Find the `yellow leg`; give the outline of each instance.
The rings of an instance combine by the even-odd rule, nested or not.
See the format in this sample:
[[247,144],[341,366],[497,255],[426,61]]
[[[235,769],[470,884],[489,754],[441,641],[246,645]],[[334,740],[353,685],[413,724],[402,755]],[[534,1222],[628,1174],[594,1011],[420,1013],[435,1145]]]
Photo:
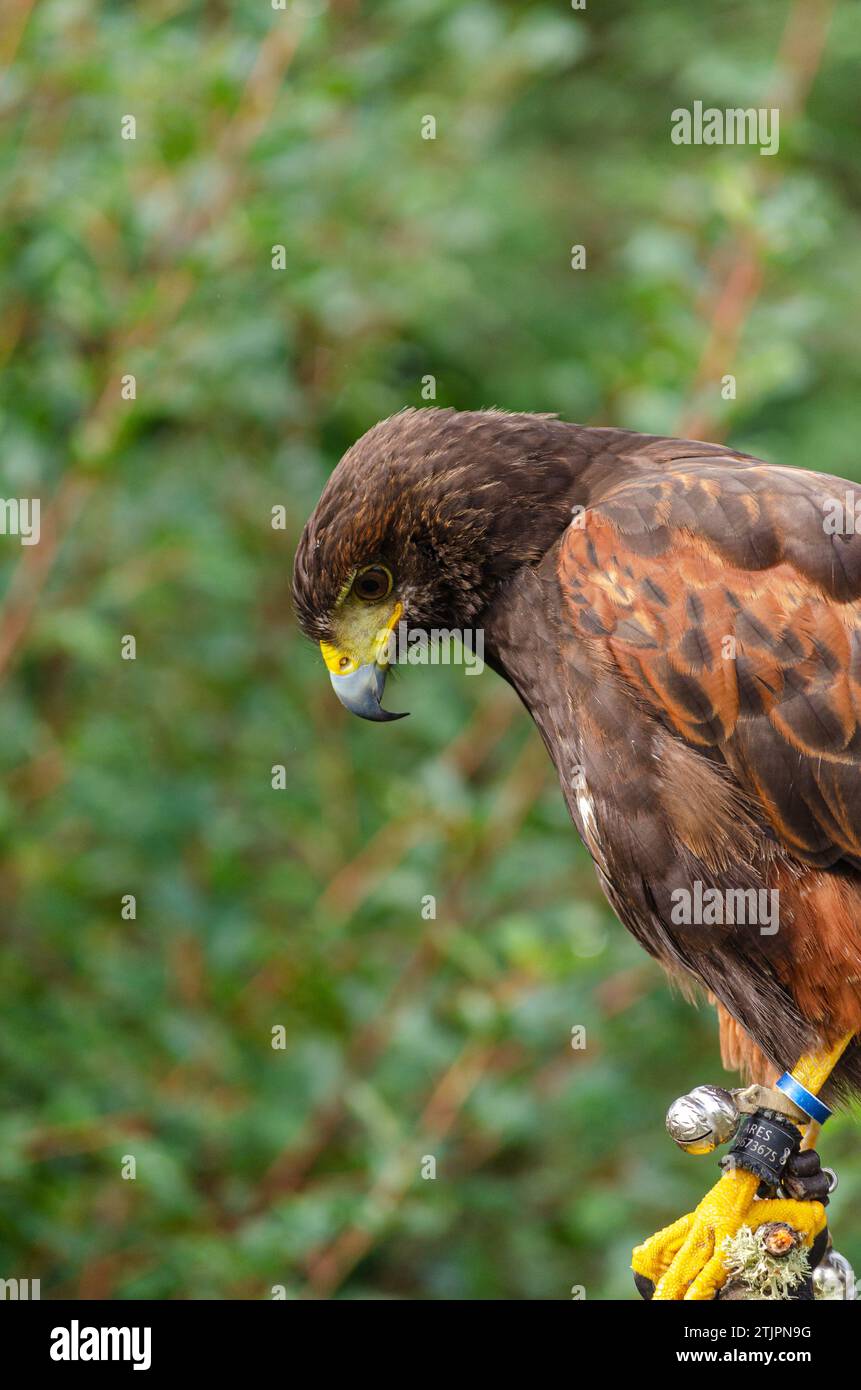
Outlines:
[[818,1122],[811,1120],[805,1128],[800,1146],[802,1151],[807,1151],[815,1148],[821,1130],[821,1126]]
[[[783,1199],[756,1200],[759,1178],[741,1167],[726,1172],[693,1211],[635,1248],[632,1265],[635,1272],[653,1281],[656,1300],[703,1300],[713,1298],[727,1278],[721,1250],[723,1240],[745,1224],[755,1230],[766,1222],[783,1221],[803,1233],[805,1244],[809,1246],[825,1225],[825,1212],[821,1203]],[[832,1049],[800,1058],[791,1075],[811,1093],[819,1092],[853,1036],[849,1034]]]
[[[832,1049],[821,1054],[811,1054],[799,1060],[791,1074],[797,1081],[814,1094],[819,1092],[853,1037],[851,1033],[842,1037]],[[804,1130],[801,1146],[803,1151],[815,1148],[821,1128],[820,1124],[811,1120]]]
[[814,1054],[809,1054],[801,1058],[791,1072],[792,1077],[813,1094],[818,1094],[855,1034],[847,1033],[829,1050]]

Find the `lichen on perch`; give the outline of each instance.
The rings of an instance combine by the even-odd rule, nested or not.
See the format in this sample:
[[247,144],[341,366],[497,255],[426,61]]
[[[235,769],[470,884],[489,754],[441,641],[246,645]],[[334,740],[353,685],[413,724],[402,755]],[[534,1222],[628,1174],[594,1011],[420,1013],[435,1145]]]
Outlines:
[[748,1225],[741,1226],[735,1234],[724,1237],[721,1248],[723,1262],[728,1274],[728,1283],[722,1296],[763,1300],[786,1300],[810,1274],[810,1264],[802,1233],[784,1222],[770,1222],[754,1230]]

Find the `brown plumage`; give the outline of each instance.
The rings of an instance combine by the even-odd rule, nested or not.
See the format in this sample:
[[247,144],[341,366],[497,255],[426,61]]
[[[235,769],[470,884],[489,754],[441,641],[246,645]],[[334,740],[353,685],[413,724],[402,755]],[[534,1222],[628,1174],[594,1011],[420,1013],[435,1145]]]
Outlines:
[[[821,474],[772,466],[716,445],[574,426],[551,417],[429,410],[405,412],[375,427],[350,450],[335,471],[301,540],[294,578],[297,611],[308,634],[330,640],[337,602],[358,566],[379,561],[389,566],[407,621],[417,626],[483,626],[488,662],[513,685],[533,716],[559,773],[564,795],[609,899],[621,920],[673,976],[698,982],[718,1001],[725,1059],[762,1079],[861,1023],[861,535],[833,533],[827,521],[852,485]],[[763,890],[778,893],[779,923],[775,932],[736,922],[687,925],[676,921],[678,893],[697,884],[724,896]],[[861,1051],[855,1042],[834,1074],[835,1091],[861,1086]]]

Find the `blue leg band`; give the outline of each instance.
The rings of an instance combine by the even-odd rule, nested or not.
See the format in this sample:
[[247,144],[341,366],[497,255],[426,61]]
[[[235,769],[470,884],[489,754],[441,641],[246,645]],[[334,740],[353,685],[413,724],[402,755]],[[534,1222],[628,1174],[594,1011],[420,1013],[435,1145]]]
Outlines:
[[831,1109],[815,1095],[810,1092],[789,1073],[785,1072],[775,1083],[778,1089],[782,1091],[811,1119],[821,1125],[825,1123],[832,1114]]

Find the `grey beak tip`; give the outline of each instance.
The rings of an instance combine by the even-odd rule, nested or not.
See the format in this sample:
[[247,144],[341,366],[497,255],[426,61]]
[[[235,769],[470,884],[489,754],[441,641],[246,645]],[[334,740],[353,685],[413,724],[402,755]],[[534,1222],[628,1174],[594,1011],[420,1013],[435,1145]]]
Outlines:
[[330,680],[341,704],[352,713],[362,718],[375,722],[390,722],[406,717],[407,712],[398,713],[383,709],[381,703],[387,671],[375,663],[367,663],[348,675],[340,675],[330,672]]

